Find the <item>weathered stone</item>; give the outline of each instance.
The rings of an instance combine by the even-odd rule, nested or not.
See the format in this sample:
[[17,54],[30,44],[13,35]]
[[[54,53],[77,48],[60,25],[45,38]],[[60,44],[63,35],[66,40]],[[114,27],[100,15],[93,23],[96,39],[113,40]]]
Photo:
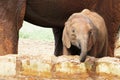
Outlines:
[[4,56],[0,56],[0,76],[15,76],[16,74],[16,55],[12,55],[11,54]]
[[56,58],[54,57],[56,56],[50,55],[45,56],[47,55],[45,54],[41,55],[25,55],[18,57],[17,61],[17,65],[18,69],[17,67],[18,71],[19,69],[18,74],[29,76],[37,76],[43,78],[51,78],[52,77],[51,73],[52,65],[52,59]]
[[64,78],[69,79],[76,79],[83,78],[88,76],[86,67],[85,63],[80,63],[79,58],[79,56],[61,56],[57,58],[56,61],[55,63],[54,61],[54,65],[52,69],[54,70],[52,70],[53,72],[53,76],[54,78],[58,78],[61,79],[59,78],[66,79]]
[[118,58],[109,57],[97,58],[87,56],[86,61],[83,63],[82,64],[79,60],[79,56],[67,56],[63,55],[63,56],[56,57],[53,55],[44,54],[40,55],[30,55],[26,54],[28,55],[12,55],[0,56],[0,79],[6,80],[10,79],[8,80],[107,80],[119,80],[120,78],[120,59]]
[[120,59],[116,58],[106,57],[102,58],[101,58],[96,61],[96,73],[100,74],[104,73],[105,74],[115,75],[120,76]]

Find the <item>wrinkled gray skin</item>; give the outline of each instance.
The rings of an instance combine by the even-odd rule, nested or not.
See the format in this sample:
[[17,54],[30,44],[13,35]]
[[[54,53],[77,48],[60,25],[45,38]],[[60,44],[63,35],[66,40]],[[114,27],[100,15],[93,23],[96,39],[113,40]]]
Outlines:
[[72,15],[70,17],[65,24],[65,27],[63,33],[63,37],[62,39],[64,48],[63,50],[63,54],[70,55],[68,54],[72,54],[66,49],[69,49],[71,46],[72,45],[76,46],[79,50],[81,50],[79,54],[80,54],[80,62],[84,62],[86,58],[87,54],[88,55],[96,57],[100,57],[107,56],[108,46],[108,39],[107,30],[105,24],[104,19],[96,13],[94,12],[89,11],[88,9],[84,9],[83,11],[79,13],[75,13]]

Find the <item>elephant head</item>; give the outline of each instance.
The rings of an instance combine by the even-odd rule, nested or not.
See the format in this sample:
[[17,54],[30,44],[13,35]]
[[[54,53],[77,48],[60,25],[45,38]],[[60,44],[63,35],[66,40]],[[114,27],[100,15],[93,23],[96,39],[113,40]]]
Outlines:
[[82,14],[76,13],[72,15],[65,24],[65,25],[62,38],[63,43],[63,47],[64,45],[68,50],[71,46],[72,45],[73,45],[80,49],[81,50],[80,55],[80,62],[84,62],[86,58],[86,56],[89,50],[90,52],[91,48],[95,45],[96,41],[97,29],[93,23],[89,18]]

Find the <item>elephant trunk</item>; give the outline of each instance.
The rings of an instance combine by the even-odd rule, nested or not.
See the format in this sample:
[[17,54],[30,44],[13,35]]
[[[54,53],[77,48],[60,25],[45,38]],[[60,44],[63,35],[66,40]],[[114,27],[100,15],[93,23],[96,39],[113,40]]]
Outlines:
[[87,41],[84,40],[81,44],[81,49],[80,58],[80,62],[84,62],[86,58],[87,54]]

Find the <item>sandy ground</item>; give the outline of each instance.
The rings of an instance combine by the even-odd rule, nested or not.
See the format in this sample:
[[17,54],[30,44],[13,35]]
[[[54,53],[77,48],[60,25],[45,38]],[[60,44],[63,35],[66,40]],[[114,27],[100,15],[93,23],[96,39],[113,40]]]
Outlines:
[[23,39],[19,39],[18,52],[20,54],[45,54],[43,53],[47,54],[45,53],[53,54],[54,52],[54,42],[48,42],[37,40]]
[[[19,39],[18,52],[20,54],[53,54],[54,52],[54,42],[48,42],[37,40],[23,39]],[[120,41],[118,41],[117,44],[117,49],[115,49],[115,54],[114,55],[118,57],[120,57]]]

